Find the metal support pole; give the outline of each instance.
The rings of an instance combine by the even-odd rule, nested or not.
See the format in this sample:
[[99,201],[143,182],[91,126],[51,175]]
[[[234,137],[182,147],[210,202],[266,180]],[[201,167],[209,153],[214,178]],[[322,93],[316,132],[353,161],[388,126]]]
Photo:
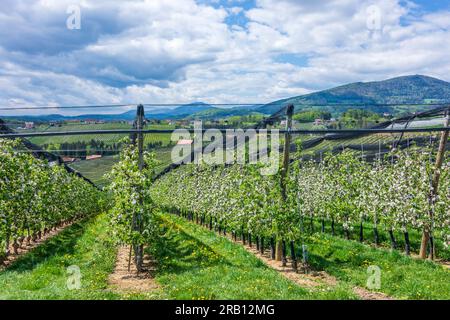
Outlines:
[[[143,153],[144,139],[144,135],[141,131],[139,134],[138,132],[138,142],[139,162],[139,170],[143,170]],[[143,105],[139,105],[138,107],[137,114],[137,129],[139,130],[143,130],[144,126],[145,115],[144,114],[144,109]]]
[[[434,206],[435,198],[437,195],[440,181],[441,169],[444,159],[445,155],[446,147],[449,137],[449,131],[442,131],[440,143],[436,159],[434,175],[432,181],[431,190],[429,196],[430,207],[428,212],[430,219],[430,223],[425,226],[423,231],[420,252],[420,258],[426,259],[427,255],[427,247],[429,242],[431,242],[430,256],[429,257],[432,261],[434,258],[434,242],[432,236],[432,221],[434,217],[434,211],[432,207]],[[444,126],[449,128],[450,116],[450,109],[445,114],[445,121]]]
[[[281,189],[283,200],[285,202],[287,197],[286,190],[286,184],[287,175],[289,171],[290,155],[291,136],[292,126],[292,119],[294,111],[294,105],[291,104],[287,106],[286,115],[286,129],[283,154],[283,166],[281,172]],[[282,239],[278,238],[276,248],[276,261],[282,261],[283,252],[282,243]]]
[[[142,132],[138,132],[137,137],[137,141],[133,142],[135,143],[137,142],[138,154],[138,166],[140,171],[142,171],[144,167],[143,153],[144,139],[144,135]],[[135,244],[134,247],[136,264],[138,272],[142,271],[143,255],[143,244]],[[135,124],[136,129],[140,131],[143,130],[145,118],[143,105],[137,105],[137,112]],[[142,233],[142,217],[139,213],[133,220],[133,230],[139,233]],[[139,200],[141,205],[144,200],[142,197]]]

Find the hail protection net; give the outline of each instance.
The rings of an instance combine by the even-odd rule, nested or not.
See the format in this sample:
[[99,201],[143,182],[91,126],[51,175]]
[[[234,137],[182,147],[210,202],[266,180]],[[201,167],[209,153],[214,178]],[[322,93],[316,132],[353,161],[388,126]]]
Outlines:
[[[98,186],[105,186],[109,182],[105,175],[118,160],[121,150],[136,134],[129,131],[137,130],[137,113],[135,105],[117,105],[113,106],[68,107],[57,111],[69,113],[65,117],[55,116],[53,108],[32,109],[32,113],[46,116],[15,116],[8,114],[11,110],[0,111],[6,115],[0,117],[0,135],[20,135],[23,147],[17,152],[29,152],[50,162],[59,162],[69,170],[77,173]],[[294,117],[289,133],[291,134],[290,154],[291,162],[299,158],[303,160],[321,161],[326,155],[339,153],[345,150],[351,150],[358,156],[368,161],[381,160],[391,153],[393,149],[401,149],[419,147],[432,153],[437,150],[441,137],[441,129],[445,124],[445,117],[450,108],[448,105],[424,106],[425,112],[415,113],[394,119],[386,117],[374,122],[364,120],[345,123],[332,118],[304,121]],[[280,151],[284,150],[283,143],[287,127],[286,113],[287,107],[285,101],[267,105],[249,104],[206,105],[202,104],[178,105],[144,105],[144,115],[142,127],[144,151],[154,152],[159,163],[156,173],[163,175],[179,165],[172,163],[171,152],[178,142],[171,139],[172,132],[177,129],[184,129],[190,132],[183,143],[191,143],[195,138],[194,130],[196,121],[202,120],[202,130],[215,129],[222,130],[224,135],[223,148],[226,149],[229,138],[226,130],[240,129],[244,130],[279,129],[281,138]],[[260,106],[277,111],[269,116],[262,116],[248,111]],[[193,158],[193,153],[207,150],[208,142],[204,142],[197,151],[194,147],[188,158]],[[402,130],[420,129],[411,133]],[[246,111],[246,116],[242,117],[242,110]],[[90,107],[90,114],[85,113]],[[30,110],[19,110],[26,113]],[[447,140],[447,151],[450,144]]]

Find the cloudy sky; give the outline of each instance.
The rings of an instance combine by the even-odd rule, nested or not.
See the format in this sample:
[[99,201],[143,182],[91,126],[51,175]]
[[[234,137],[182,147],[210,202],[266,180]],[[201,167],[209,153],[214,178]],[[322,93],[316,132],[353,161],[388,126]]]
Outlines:
[[134,103],[186,103],[196,101],[215,103],[260,103],[319,90],[350,82],[377,80],[408,74],[424,74],[450,81],[450,0],[420,0],[408,1],[386,0],[139,0],[3,0],[0,13],[0,107],[57,106]]

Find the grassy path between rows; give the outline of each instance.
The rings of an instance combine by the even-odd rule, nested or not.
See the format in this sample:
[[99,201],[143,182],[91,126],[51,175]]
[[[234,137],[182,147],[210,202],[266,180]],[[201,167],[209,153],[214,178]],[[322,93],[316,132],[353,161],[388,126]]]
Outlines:
[[[62,231],[57,235],[40,245],[21,257],[5,270],[0,271],[0,299],[117,299],[121,297],[108,289],[108,275],[113,271],[116,252],[114,245],[110,242],[106,231],[107,223],[105,215],[100,215],[95,218],[78,222]],[[70,266],[77,266],[80,271],[81,290],[69,290],[67,284],[74,284],[78,273],[66,270]]]
[[381,273],[381,286],[379,291],[398,299],[450,299],[450,270],[439,264],[427,260],[423,261],[406,256],[399,251],[373,247],[356,241],[351,241],[325,234],[317,233],[304,238],[310,252],[310,263],[316,269],[325,271],[341,281],[362,287],[366,285],[368,274],[367,270],[369,266],[379,266]]
[[156,279],[164,288],[165,295],[170,299],[357,299],[350,286],[339,286],[317,288],[313,291],[303,288],[286,279],[276,271],[270,268],[240,245],[232,242],[202,227],[175,216],[165,214],[160,216],[159,236],[157,241],[148,251],[159,263]]
[[[6,269],[0,271],[0,299],[189,299],[352,299],[356,298],[349,288],[321,288],[313,293],[296,285],[265,265],[242,247],[182,219],[166,215],[160,215],[157,240],[146,249],[158,263],[158,269],[154,279],[160,284],[160,288],[151,292],[130,293],[114,291],[108,283],[108,277],[114,271],[117,248],[109,239],[106,215],[102,214],[92,219],[76,223],[21,257]],[[69,290],[67,284],[74,275],[67,272],[70,266],[79,267],[81,288],[77,290]]]
[[[417,230],[413,229],[409,231],[410,249],[412,254],[418,255],[420,250],[422,233]],[[435,238],[436,255],[438,259],[446,260],[450,260],[450,248],[446,248],[442,239],[440,238]],[[373,226],[370,222],[365,222],[363,225],[364,243],[370,245],[374,245],[375,241],[374,237]],[[379,242],[379,248],[391,249],[391,244],[389,234],[384,228],[378,228]],[[397,251],[402,254],[405,250],[405,243],[404,234],[398,231],[394,231],[397,247]],[[310,221],[306,221],[304,226],[306,233],[311,233],[311,227],[313,226],[314,232],[321,232],[321,221],[317,220],[314,220],[312,225]],[[345,237],[343,226],[336,222],[335,231],[336,238],[341,238],[343,241]],[[354,240],[359,242],[359,225],[354,225],[353,230],[350,234],[350,239]],[[331,221],[325,221],[325,233],[330,236],[332,235],[331,225]]]
[[[374,274],[368,272],[368,266],[377,266],[380,271],[380,287],[375,290],[384,293],[397,299],[429,299],[446,300],[450,299],[450,270],[439,264],[427,260],[423,261],[406,256],[399,251],[373,247],[366,244],[351,240],[346,240],[338,237],[320,233],[315,234],[304,237],[304,243],[308,246],[310,264],[314,270],[324,271],[333,276],[339,281],[341,288],[366,287],[369,276]],[[184,226],[184,230],[190,234],[208,243],[212,240],[211,231],[179,217],[171,216],[171,219]],[[221,237],[222,241],[239,246],[244,250],[241,245],[232,243],[228,238]],[[301,249],[297,248],[297,256],[300,257]]]
[[[267,266],[242,246],[182,218],[162,213],[158,219],[158,234],[155,241],[147,248],[147,252],[158,262],[155,280],[161,286],[157,291],[142,293],[126,293],[114,291],[108,284],[108,278],[114,269],[117,249],[109,239],[106,215],[76,223],[18,259],[9,268],[0,271],[0,299],[228,299],[356,299],[352,287],[357,286],[364,287],[367,280],[367,266],[376,264],[381,270],[381,291],[399,299],[450,299],[450,271],[434,263],[414,260],[399,253],[373,248],[367,245],[330,236],[318,234],[305,238],[310,254],[310,262],[315,269],[323,270],[339,279],[339,285],[332,287],[320,287],[312,290],[298,286]],[[78,266],[81,276],[81,290],[68,290],[67,283],[71,276],[66,270],[70,266]]]

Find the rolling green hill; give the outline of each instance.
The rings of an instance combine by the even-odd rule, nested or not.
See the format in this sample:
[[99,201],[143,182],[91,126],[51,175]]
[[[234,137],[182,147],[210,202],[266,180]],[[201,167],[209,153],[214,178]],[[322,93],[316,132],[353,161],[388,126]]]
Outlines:
[[223,109],[225,108],[220,108],[212,107],[212,108],[201,111],[193,114],[187,117],[187,119],[194,120],[209,120],[237,116],[244,116],[253,114],[257,115],[262,113],[254,112],[254,108],[244,107],[238,107]]
[[[417,111],[422,111],[435,106],[427,106],[427,104],[450,102],[450,83],[431,77],[419,75],[399,77],[382,81],[372,82],[360,82],[349,84],[326,90],[280,100],[261,106],[238,106],[231,108],[220,108],[201,102],[197,102],[180,106],[174,109],[160,108],[146,110],[146,118],[151,119],[167,119],[210,120],[238,116],[244,116],[254,114],[264,114],[269,115],[276,112],[288,103],[293,103],[296,107],[296,111],[318,109],[325,112],[329,112],[335,116],[339,116],[348,109],[355,108],[355,103],[361,108],[378,113],[386,112],[396,115]],[[74,116],[63,116],[58,114],[33,116],[1,116],[5,119],[12,119],[24,121],[53,121],[95,119],[107,121],[128,120],[133,120],[136,114],[135,109],[121,114],[114,114],[94,115],[90,114]]]
[[[266,114],[271,114],[279,110],[281,105],[288,103],[292,103],[296,106],[296,110],[300,110],[310,108],[319,108],[337,115],[355,106],[346,106],[346,104],[358,104],[367,105],[366,109],[379,113],[387,112],[397,114],[407,111],[411,111],[424,110],[425,106],[369,106],[375,104],[425,104],[446,102],[450,102],[450,83],[435,78],[419,75],[414,76],[409,76],[399,77],[383,81],[362,83],[364,82],[354,83],[326,90],[304,95],[281,100],[266,105],[256,109],[256,111]],[[334,105],[339,103],[339,107]]]

